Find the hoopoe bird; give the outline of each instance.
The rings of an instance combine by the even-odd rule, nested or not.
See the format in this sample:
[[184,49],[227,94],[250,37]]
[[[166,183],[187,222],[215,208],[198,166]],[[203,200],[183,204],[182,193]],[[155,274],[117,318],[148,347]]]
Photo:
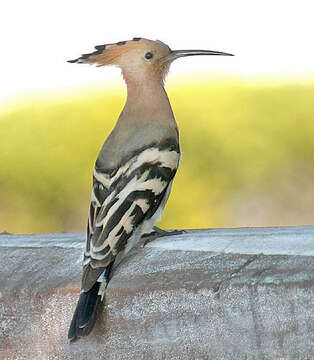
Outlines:
[[94,168],[90,209],[87,230],[87,238],[83,264],[83,272],[80,295],[69,330],[68,337],[70,341],[89,334],[95,324],[108,282],[113,264],[123,257],[133,246],[137,244],[143,235],[155,232],[158,236],[170,233],[154,227],[155,222],[160,218],[170,193],[173,180],[178,168],[180,157],[179,132],[169,100],[164,87],[164,80],[170,65],[174,60],[183,57],[197,55],[232,55],[224,52],[204,50],[172,50],[161,41],[154,41],[142,38],[133,39],[112,44],[95,46],[95,51],[68,62],[94,64],[98,66],[113,65],[120,67],[127,87],[127,101],[113,130],[102,146]]

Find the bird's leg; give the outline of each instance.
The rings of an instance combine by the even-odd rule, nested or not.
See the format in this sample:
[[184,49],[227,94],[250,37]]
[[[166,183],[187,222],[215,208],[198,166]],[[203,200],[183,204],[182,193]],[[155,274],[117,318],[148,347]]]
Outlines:
[[143,234],[142,237],[142,239],[144,239],[143,247],[145,247],[149,242],[153,241],[158,238],[161,237],[181,234],[185,232],[184,230],[172,230],[167,231],[154,226],[151,231],[151,232]]
[[176,230],[178,229],[172,230],[164,230],[158,227],[154,226],[153,229],[158,235],[159,237],[166,236],[177,235],[181,234],[185,232],[184,230]]

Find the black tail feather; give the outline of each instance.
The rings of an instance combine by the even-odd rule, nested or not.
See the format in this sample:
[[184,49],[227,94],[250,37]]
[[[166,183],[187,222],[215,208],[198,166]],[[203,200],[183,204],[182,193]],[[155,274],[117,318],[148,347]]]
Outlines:
[[[88,335],[92,330],[94,326],[97,319],[98,314],[102,304],[102,300],[100,295],[98,295],[101,282],[97,281],[90,290],[85,292],[83,290],[81,293],[73,316],[69,330],[68,334],[68,338],[72,343],[79,337]],[[106,268],[101,269],[100,273],[104,270],[104,280],[107,287],[110,279],[111,272],[114,262],[113,260]]]
[[71,342],[75,341],[78,337],[88,335],[94,327],[97,317],[98,312],[101,302],[101,296],[97,294],[101,283],[96,282],[92,288],[87,292],[81,292],[78,303],[72,319],[72,320],[68,334],[68,338]]

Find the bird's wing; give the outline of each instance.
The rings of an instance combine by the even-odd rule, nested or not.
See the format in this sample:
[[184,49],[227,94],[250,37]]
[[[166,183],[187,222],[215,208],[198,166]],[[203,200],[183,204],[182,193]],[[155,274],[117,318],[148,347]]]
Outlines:
[[98,169],[94,170],[94,181],[88,229],[88,236],[86,250],[84,256],[84,271],[82,285],[84,291],[88,291],[103,271],[125,247],[129,239],[136,229],[145,221],[151,219],[159,207],[176,172],[179,163],[180,153],[178,143],[174,141],[168,141],[166,146],[153,144],[135,152],[119,165],[118,169],[109,174]]
[[88,220],[87,229],[87,233],[86,248],[84,254],[84,259],[83,264],[84,266],[90,263],[91,257],[90,251],[91,249],[91,240],[95,232],[99,231],[96,225],[96,220],[99,213],[101,209],[104,204],[105,199],[107,198],[108,192],[110,185],[110,174],[107,172],[97,171],[95,167],[93,175],[93,183],[91,195],[91,200]]

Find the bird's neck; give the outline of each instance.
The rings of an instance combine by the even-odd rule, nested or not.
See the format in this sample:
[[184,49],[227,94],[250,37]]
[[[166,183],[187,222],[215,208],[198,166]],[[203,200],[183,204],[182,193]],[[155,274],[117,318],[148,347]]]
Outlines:
[[174,121],[174,117],[168,97],[161,80],[152,77],[141,81],[136,81],[132,79],[126,79],[127,89],[127,100],[122,113],[122,117],[126,116],[137,121],[155,121],[173,123]]
[[118,165],[129,154],[153,143],[157,143],[167,138],[171,138],[179,141],[178,136],[178,130],[168,98],[165,90],[161,81],[141,82],[130,81],[124,75],[127,85],[127,100],[124,108],[113,130],[103,146],[102,153],[106,153],[106,161],[100,158],[98,160],[98,167],[106,169],[111,169]]

